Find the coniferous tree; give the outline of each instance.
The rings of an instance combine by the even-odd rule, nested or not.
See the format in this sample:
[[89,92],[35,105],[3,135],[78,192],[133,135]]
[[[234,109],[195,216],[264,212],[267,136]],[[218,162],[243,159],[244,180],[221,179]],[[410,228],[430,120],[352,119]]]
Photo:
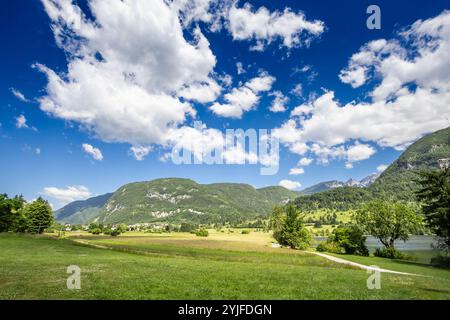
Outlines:
[[439,244],[441,248],[450,251],[450,167],[443,170],[420,172],[419,175],[420,177],[418,181],[420,188],[416,194],[418,200],[422,202],[422,211],[425,216],[425,220],[427,224],[440,239]]
[[295,249],[304,249],[308,248],[312,239],[312,235],[304,226],[302,217],[299,210],[293,204],[289,204],[284,207],[275,207],[271,219],[271,224],[273,232],[273,236],[281,245],[285,245]]

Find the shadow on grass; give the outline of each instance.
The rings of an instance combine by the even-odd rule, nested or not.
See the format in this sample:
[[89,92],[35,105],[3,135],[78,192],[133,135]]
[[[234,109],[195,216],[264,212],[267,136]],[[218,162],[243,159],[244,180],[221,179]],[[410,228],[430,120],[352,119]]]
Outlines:
[[412,260],[388,259],[389,261],[400,264],[414,266],[426,267],[444,270],[448,271],[450,268],[444,266],[436,265],[428,263],[421,262]]
[[433,292],[440,293],[450,294],[450,291],[446,290],[436,289],[430,288],[418,287],[418,289],[429,292]]

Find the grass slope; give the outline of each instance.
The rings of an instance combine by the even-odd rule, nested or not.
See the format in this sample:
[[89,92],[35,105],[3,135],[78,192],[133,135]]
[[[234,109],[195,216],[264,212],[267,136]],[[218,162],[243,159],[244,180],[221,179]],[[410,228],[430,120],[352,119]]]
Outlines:
[[[79,240],[106,245],[113,250],[85,247],[67,239],[58,240],[44,237],[18,236],[9,234],[0,234],[0,299],[450,299],[450,271],[434,270],[418,265],[410,267],[414,273],[425,273],[431,277],[417,277],[382,274],[382,290],[368,290],[366,286],[367,275],[365,271],[342,266],[313,255],[292,250],[270,248],[267,244],[267,234],[240,235],[212,234],[210,239],[199,239],[187,234],[172,236],[128,236],[116,238],[78,236]],[[74,264],[81,267],[81,290],[67,290],[66,285],[66,267]],[[398,267],[387,260],[382,267],[391,268]]]

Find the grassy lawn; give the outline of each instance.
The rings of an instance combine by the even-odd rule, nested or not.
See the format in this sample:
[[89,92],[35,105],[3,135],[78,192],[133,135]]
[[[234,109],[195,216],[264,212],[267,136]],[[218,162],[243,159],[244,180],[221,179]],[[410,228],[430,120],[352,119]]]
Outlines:
[[[187,234],[176,234],[162,235],[130,233],[114,238],[77,234],[71,239],[56,239],[43,236],[34,237],[0,234],[0,299],[433,299],[450,299],[450,271],[435,269],[420,265],[404,265],[389,261],[368,260],[360,263],[376,264],[382,267],[425,274],[429,277],[418,277],[382,274],[382,290],[367,290],[366,283],[368,275],[365,271],[343,266],[310,254],[287,249],[271,248],[269,234],[253,233],[247,235],[212,232],[210,237],[202,238]],[[81,290],[67,290],[66,285],[66,268],[70,265],[78,265],[81,269]],[[105,246],[112,250],[88,247],[72,240],[84,241],[93,244]],[[355,260],[361,257],[348,257]]]
[[403,272],[412,273],[427,277],[429,281],[436,281],[437,284],[440,280],[446,284],[446,289],[443,290],[450,293],[450,283],[448,282],[450,279],[450,270],[441,268],[433,267],[429,265],[419,261],[415,261],[397,260],[375,257],[373,256],[367,257],[351,255],[344,255],[329,253],[325,253],[327,254],[355,262],[367,265],[372,265],[377,266],[381,268]]

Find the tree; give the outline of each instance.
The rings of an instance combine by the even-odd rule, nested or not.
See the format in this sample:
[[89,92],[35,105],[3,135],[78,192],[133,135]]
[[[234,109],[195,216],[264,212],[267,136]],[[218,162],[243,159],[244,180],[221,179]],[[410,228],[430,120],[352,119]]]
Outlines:
[[89,232],[95,235],[98,235],[102,233],[102,229],[98,228],[91,228],[93,229],[89,229]]
[[110,226],[109,225],[100,229],[101,228],[95,228],[90,231],[93,234],[99,234],[103,232],[105,235],[109,235],[114,237],[126,232],[128,229],[127,225],[123,224],[120,224],[114,227]]
[[418,182],[420,187],[416,194],[418,200],[422,202],[422,212],[424,213],[426,223],[436,235],[440,238],[439,245],[442,248],[450,252],[450,168],[443,169],[445,170],[419,172],[419,178]]
[[10,200],[6,194],[1,194],[0,197],[0,232],[6,232],[10,230],[12,223],[12,217],[13,219],[11,204]]
[[15,232],[21,232],[25,231],[25,225],[23,217],[21,211],[25,203],[25,201],[22,196],[16,196],[11,199],[5,194],[0,194],[0,232],[14,231]]
[[365,244],[366,238],[363,233],[362,229],[355,225],[349,225],[347,226],[341,226],[335,229],[332,234],[328,240],[329,242],[334,243],[339,247],[340,247],[344,250],[346,254],[353,254],[367,256],[370,254]]
[[182,221],[180,228],[180,232],[190,232],[194,230],[195,230],[195,226],[189,223],[183,222]]
[[125,224],[119,224],[116,228],[116,230],[118,230],[120,234],[121,234],[125,233],[128,229],[128,226]]
[[108,233],[105,232],[105,234],[110,234],[108,235],[114,236],[112,237],[119,236],[121,233],[121,231],[117,229],[110,229],[108,232]]
[[28,232],[41,234],[44,230],[52,225],[53,221],[52,209],[47,201],[40,197],[31,203],[26,205],[23,209],[23,213],[26,219],[27,229]]
[[395,248],[394,245],[395,240],[399,239],[405,241],[409,239],[409,235],[419,230],[422,224],[422,219],[413,209],[404,203],[381,200],[374,200],[366,204],[356,212],[355,219],[357,223],[363,230],[365,232],[379,239],[382,244],[387,248]]
[[312,239],[312,235],[304,226],[300,211],[292,204],[288,204],[286,207],[275,207],[271,217],[271,224],[273,231],[273,236],[281,245],[285,245],[295,249],[305,249],[309,246]]

